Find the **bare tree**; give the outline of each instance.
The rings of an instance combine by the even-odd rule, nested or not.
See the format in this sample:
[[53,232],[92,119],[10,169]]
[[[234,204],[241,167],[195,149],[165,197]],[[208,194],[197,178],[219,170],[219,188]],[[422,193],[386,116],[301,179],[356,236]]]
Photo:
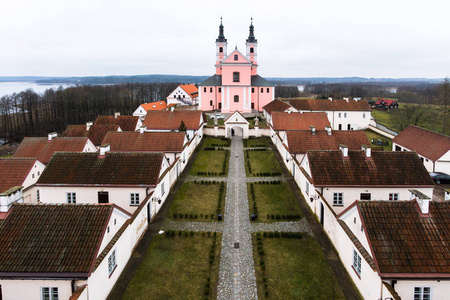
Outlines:
[[450,83],[447,76],[439,86],[439,100],[440,104],[444,107],[443,113],[443,117],[442,134],[445,134],[446,124],[446,122],[447,106],[450,100]]

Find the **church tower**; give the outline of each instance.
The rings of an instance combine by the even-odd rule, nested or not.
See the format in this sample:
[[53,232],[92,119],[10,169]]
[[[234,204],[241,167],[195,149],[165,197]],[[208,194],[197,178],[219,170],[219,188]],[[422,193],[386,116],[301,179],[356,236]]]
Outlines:
[[246,41],[246,57],[253,63],[251,73],[253,75],[257,75],[257,41],[254,35],[254,27],[252,21],[252,17],[251,20],[251,24],[249,28],[249,36]]
[[221,75],[222,73],[221,67],[220,64],[227,56],[227,40],[224,35],[224,27],[222,23],[222,16],[221,18],[221,22],[219,28],[219,35],[217,39],[216,40],[216,65],[215,63],[216,69],[216,75]]

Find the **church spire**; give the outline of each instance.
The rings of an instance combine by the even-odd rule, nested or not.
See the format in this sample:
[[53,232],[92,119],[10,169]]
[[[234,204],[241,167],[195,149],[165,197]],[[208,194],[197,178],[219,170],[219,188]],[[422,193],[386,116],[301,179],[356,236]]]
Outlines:
[[216,42],[226,42],[227,40],[225,39],[224,32],[224,27],[222,23],[222,16],[221,18],[221,22],[219,28],[219,35],[217,39],[216,38]]
[[254,31],[254,27],[252,22],[253,18],[251,18],[251,24],[249,28],[249,36],[247,40],[245,41],[252,43],[257,42],[256,38],[255,40]]

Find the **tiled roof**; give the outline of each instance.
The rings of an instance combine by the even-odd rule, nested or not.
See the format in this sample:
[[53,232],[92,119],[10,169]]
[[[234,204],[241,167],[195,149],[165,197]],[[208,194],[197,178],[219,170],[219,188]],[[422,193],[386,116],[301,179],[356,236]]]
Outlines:
[[151,110],[163,110],[167,108],[167,103],[164,101],[157,101],[155,102],[148,103],[142,104],[141,103],[141,107],[146,111]]
[[35,163],[37,159],[33,158],[0,158],[0,193],[4,192],[15,186],[21,186]]
[[324,130],[326,126],[331,126],[327,116],[325,112],[294,113],[280,112],[274,111],[272,114],[272,123],[275,130],[309,130],[310,126],[314,126],[318,130]]
[[192,97],[194,98],[198,96],[198,91],[197,87],[193,84],[186,84],[184,85],[180,85],[181,88]]
[[283,112],[292,106],[280,100],[276,99],[264,106],[263,109],[264,110],[269,114],[270,114],[274,111],[279,111]]
[[188,130],[197,130],[200,128],[200,124],[202,113],[201,111],[187,111],[176,110],[172,111],[149,111],[143,123],[144,126],[147,126],[147,129],[152,130],[178,130],[182,120]]
[[108,186],[112,185],[133,186],[137,185],[142,186],[153,186],[157,184],[160,171],[164,155],[163,153],[150,153],[124,152],[106,153],[105,157],[99,157],[99,153],[78,153],[60,152],[55,154],[50,162],[38,180],[37,184],[48,185],[56,184],[67,185],[103,185]]
[[344,158],[340,150],[330,150],[328,151],[308,151],[307,153],[314,185],[319,186],[333,186],[337,185],[342,186],[402,186],[409,187],[426,186],[433,187],[434,183],[416,153],[410,152],[372,151],[371,158],[366,158],[364,151],[348,151],[348,157]]
[[83,137],[58,137],[54,138],[50,141],[45,137],[25,137],[19,146],[17,150],[14,155],[14,157],[26,157],[37,158],[41,162],[45,164],[49,162],[53,154],[57,151],[65,151],[82,152],[89,138]]
[[309,150],[338,150],[341,143],[347,145],[350,150],[360,150],[362,145],[369,145],[369,141],[365,132],[363,131],[332,131],[331,135],[327,134],[326,130],[317,130],[313,136],[311,130],[294,130],[292,131],[286,131],[289,150],[290,153],[295,154],[301,154],[305,153]]
[[198,85],[199,86],[221,86],[222,84],[222,75],[213,75]]
[[429,217],[422,216],[416,201],[359,201],[358,206],[376,261],[381,273],[430,273],[434,276],[445,273],[446,277],[450,277],[450,202],[429,202]]
[[437,161],[441,157],[450,150],[450,136],[448,136],[427,130],[413,125],[409,125],[409,126],[397,135],[391,142],[396,143],[413,151],[415,151],[419,154],[433,161]]
[[139,116],[134,116],[120,115],[122,116],[117,116],[117,118],[114,116],[98,116],[94,124],[95,125],[119,125],[122,130],[125,131],[135,131],[136,129],[137,124],[139,120]]
[[251,78],[251,83],[252,87],[273,87],[274,85],[262,77],[258,75],[252,75]]
[[182,152],[184,146],[185,132],[146,132],[142,133],[136,132],[109,132],[103,141],[103,144],[110,144],[111,151],[129,151],[152,152]]
[[26,204],[14,204],[9,215],[4,222],[0,230],[0,273],[59,273],[75,273],[88,274],[91,267],[95,261],[98,250],[111,214],[114,209],[114,205],[68,205],[36,204],[32,205]]
[[69,298],[69,300],[78,300],[81,295],[87,286],[87,284],[85,284],[77,288]]
[[375,102],[375,104],[379,105],[382,101],[384,104],[391,105],[392,103],[396,103],[396,101],[389,99],[381,99]]
[[351,100],[348,101],[344,100],[333,100],[331,101],[327,99],[286,99],[293,107],[300,111],[372,111],[367,101],[363,100],[357,100],[359,101]]
[[99,146],[101,145],[104,138],[109,131],[117,131],[120,127],[116,124],[111,124],[103,125],[92,125],[88,132],[85,125],[69,125],[64,132],[62,136],[65,137],[88,137],[94,145]]

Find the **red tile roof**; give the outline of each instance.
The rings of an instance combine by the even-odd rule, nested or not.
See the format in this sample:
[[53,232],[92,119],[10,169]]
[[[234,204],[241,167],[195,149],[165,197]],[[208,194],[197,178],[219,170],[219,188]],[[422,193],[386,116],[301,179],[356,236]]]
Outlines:
[[276,99],[264,106],[263,109],[264,110],[269,114],[270,114],[274,111],[278,111],[283,112],[292,106],[280,100]]
[[188,130],[198,130],[202,121],[202,111],[187,111],[175,110],[173,111],[149,111],[147,114],[143,124],[145,126],[150,130],[178,130],[182,120]]
[[193,84],[188,84],[184,85],[180,85],[181,88],[193,98],[194,98],[198,96],[198,88]]
[[157,101],[155,102],[148,103],[142,104],[141,103],[141,107],[146,111],[151,110],[163,110],[167,108],[167,103],[164,101]]
[[83,151],[85,146],[89,139],[85,137],[58,137],[54,138],[50,141],[45,137],[25,137],[15,153],[13,157],[24,157],[37,158],[41,163],[47,164],[50,160],[53,155],[56,151],[64,151],[79,152]]
[[349,100],[348,102],[345,100],[334,100],[330,101],[329,99],[285,99],[285,101],[289,102],[293,107],[300,111],[372,111],[367,101],[363,100],[356,101],[354,100]]
[[103,141],[103,144],[110,144],[111,151],[128,151],[151,152],[182,152],[186,135],[185,132],[146,132],[142,133],[136,132],[109,132]]
[[428,173],[417,154],[413,152],[372,151],[371,158],[366,158],[364,151],[354,151],[348,150],[348,158],[344,158],[340,150],[332,151],[307,151],[312,176],[315,186],[378,186],[433,187],[434,183]]
[[272,114],[272,123],[275,130],[309,130],[310,126],[314,126],[318,130],[324,130],[326,126],[331,126],[327,116],[325,112],[320,112],[298,113],[292,112],[294,113],[280,112],[274,111]]
[[155,186],[158,182],[159,176],[164,155],[163,153],[147,153],[125,152],[106,153],[105,157],[99,157],[99,153],[83,153],[57,152],[54,156],[38,180],[37,185],[66,185],[89,186],[95,185],[110,186]]
[[120,129],[119,125],[115,124],[109,124],[105,125],[92,125],[88,132],[85,125],[68,125],[66,129],[62,135],[64,137],[88,137],[94,145],[99,146],[101,145],[104,138],[109,131],[116,131]]
[[374,103],[377,105],[378,105],[382,103],[382,102],[386,105],[391,105],[392,103],[396,103],[396,101],[389,99],[380,99]]
[[441,157],[450,150],[450,136],[448,136],[427,130],[413,125],[409,125],[409,126],[397,135],[391,142],[396,143],[413,151],[415,151],[419,154],[433,161],[437,161]]
[[95,261],[99,247],[114,207],[113,205],[66,205],[36,204],[32,205],[26,204],[14,204],[8,216],[1,226],[0,233],[0,273],[57,273],[58,275],[49,274],[50,277],[64,276],[64,273],[76,273],[87,276]]
[[286,131],[289,150],[290,153],[295,154],[303,154],[310,150],[338,150],[340,144],[344,144],[348,146],[349,150],[360,150],[362,145],[369,145],[369,141],[365,132],[363,131],[333,131],[329,136],[325,130],[317,130],[313,136],[311,130],[296,130],[294,131]]
[[9,189],[16,186],[21,186],[37,160],[34,158],[0,158],[0,193],[4,192]]
[[123,132],[124,131],[135,131],[139,120],[139,116],[128,116],[124,115],[124,116],[120,115],[122,116],[117,116],[117,118],[114,116],[98,116],[94,124],[95,125],[119,125]]
[[416,201],[359,201],[358,206],[374,256],[382,276],[389,276],[389,273],[417,273],[410,276],[422,277],[424,273],[434,277],[442,275],[448,278],[450,277],[450,202],[429,202],[429,217],[422,217]]

